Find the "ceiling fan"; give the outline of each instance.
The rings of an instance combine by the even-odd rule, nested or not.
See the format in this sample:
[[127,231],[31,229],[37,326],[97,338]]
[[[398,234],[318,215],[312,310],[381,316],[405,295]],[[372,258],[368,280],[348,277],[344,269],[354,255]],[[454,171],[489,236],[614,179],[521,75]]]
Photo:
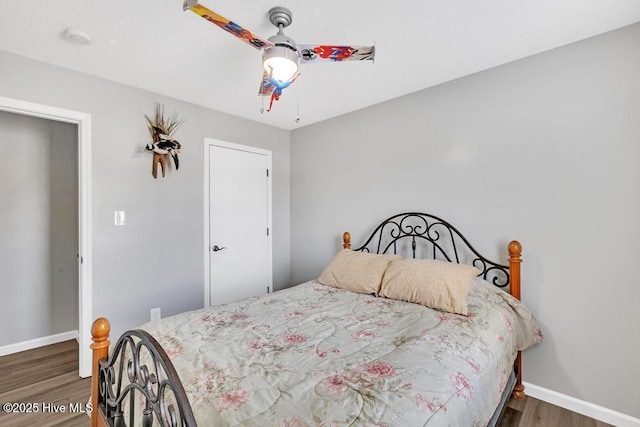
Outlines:
[[284,34],[283,29],[290,25],[292,21],[292,13],[286,7],[275,7],[269,10],[270,22],[279,29],[277,34],[266,39],[248,30],[198,3],[198,0],[184,0],[183,10],[190,10],[210,22],[214,24],[255,48],[263,51],[263,75],[259,90],[258,96],[271,96],[269,107],[266,111],[270,111],[274,101],[279,100],[283,90],[292,84],[299,77],[298,67],[300,63],[331,62],[374,60],[376,46],[329,45],[297,44],[290,38]]

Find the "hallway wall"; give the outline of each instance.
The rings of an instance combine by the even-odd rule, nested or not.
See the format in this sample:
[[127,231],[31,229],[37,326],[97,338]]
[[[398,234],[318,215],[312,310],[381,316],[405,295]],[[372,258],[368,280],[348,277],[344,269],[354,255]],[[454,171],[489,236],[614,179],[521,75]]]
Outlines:
[[0,112],[0,119],[2,164],[0,168],[0,307],[0,346],[17,343],[77,329],[78,315],[78,277],[77,264],[78,226],[77,129],[76,125],[4,112]]

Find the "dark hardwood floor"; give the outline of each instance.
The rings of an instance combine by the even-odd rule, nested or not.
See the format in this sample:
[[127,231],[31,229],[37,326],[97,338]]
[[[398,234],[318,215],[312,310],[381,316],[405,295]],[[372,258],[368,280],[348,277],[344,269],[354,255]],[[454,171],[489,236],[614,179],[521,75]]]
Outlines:
[[607,427],[610,425],[590,418],[531,397],[527,397],[522,401],[511,399],[496,427],[532,427],[536,426],[547,427]]
[[[78,346],[76,341],[65,342],[6,356],[0,357],[0,404],[13,403],[38,404],[38,413],[10,413],[0,410],[0,427],[45,426],[89,426],[89,420],[86,414],[70,412],[70,408],[83,407],[88,402],[90,393],[90,378],[82,379],[78,377]],[[533,398],[528,397],[523,401],[511,400],[498,424],[499,427],[604,427],[609,425]],[[65,408],[65,412],[51,412],[56,408]],[[43,408],[43,403],[51,404]]]
[[[78,377],[78,343],[72,340],[31,350],[0,357],[0,416],[0,426],[5,427],[14,426],[18,427],[29,426],[89,426],[89,417],[83,413],[71,412],[70,409],[75,409],[75,404],[82,408],[88,402],[90,394],[90,378],[82,379]],[[15,409],[33,411],[37,409],[37,413],[6,412],[4,406],[8,403],[24,403],[24,407]],[[64,408],[65,412],[52,412],[60,409]]]

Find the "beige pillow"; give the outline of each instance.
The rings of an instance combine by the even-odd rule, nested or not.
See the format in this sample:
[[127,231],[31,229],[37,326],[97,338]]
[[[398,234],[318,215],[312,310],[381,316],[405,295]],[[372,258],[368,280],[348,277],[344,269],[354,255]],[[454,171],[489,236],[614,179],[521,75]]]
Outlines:
[[477,268],[467,265],[428,259],[400,259],[392,262],[386,270],[379,294],[384,297],[421,304],[438,310],[466,315],[468,313],[467,306],[467,297],[472,281],[480,272]]
[[365,253],[343,249],[330,261],[318,279],[319,282],[325,285],[348,290],[354,292],[368,294],[378,294],[384,273],[389,264],[394,260],[400,259],[400,256],[394,255],[384,255]]

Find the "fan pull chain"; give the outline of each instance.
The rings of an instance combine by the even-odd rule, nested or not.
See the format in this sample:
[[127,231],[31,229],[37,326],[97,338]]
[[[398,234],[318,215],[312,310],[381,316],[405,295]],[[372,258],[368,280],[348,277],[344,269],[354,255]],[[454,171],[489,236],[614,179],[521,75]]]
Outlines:
[[296,115],[294,118],[294,120],[296,123],[300,123],[300,117],[299,98],[299,84],[297,85],[295,85],[296,91]]

